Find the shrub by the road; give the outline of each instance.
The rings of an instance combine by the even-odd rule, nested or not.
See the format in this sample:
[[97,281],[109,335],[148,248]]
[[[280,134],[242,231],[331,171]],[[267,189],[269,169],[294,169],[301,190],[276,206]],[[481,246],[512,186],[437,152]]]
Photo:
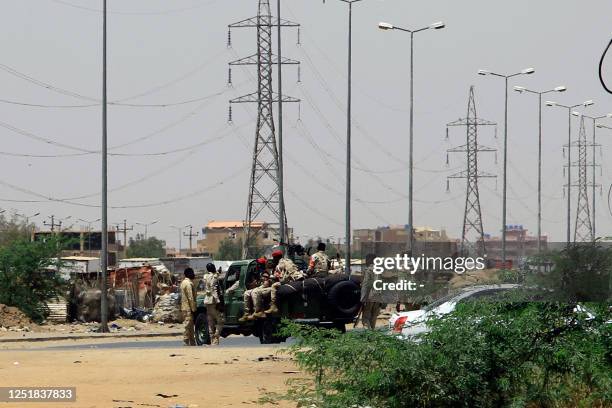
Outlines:
[[591,315],[575,312],[573,305],[510,302],[506,303],[473,303],[460,306],[455,312],[431,323],[431,332],[421,337],[419,342],[406,341],[381,332],[353,331],[343,335],[325,330],[290,325],[284,328],[298,339],[290,351],[297,363],[308,375],[303,378],[290,381],[288,393],[282,395],[268,394],[263,400],[291,400],[304,407],[379,407],[389,408],[422,407],[603,407],[612,405],[612,325],[605,321],[611,318],[607,307],[590,306]]
[[33,320],[39,322],[44,319],[47,312],[45,308],[45,302],[62,293],[65,289],[64,283],[56,273],[45,272],[44,268],[49,265],[51,259],[57,256],[60,245],[59,241],[53,238],[46,241],[39,241],[31,242],[26,239],[20,239],[14,240],[5,245],[0,247],[0,304],[17,307]]

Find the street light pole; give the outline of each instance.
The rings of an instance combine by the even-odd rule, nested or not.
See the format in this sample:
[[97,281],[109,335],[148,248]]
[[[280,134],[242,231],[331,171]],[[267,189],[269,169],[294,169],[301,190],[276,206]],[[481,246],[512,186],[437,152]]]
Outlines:
[[592,105],[594,102],[590,100],[582,103],[570,106],[566,105],[563,105],[553,101],[546,101],[546,105],[550,107],[559,107],[568,109],[568,149],[567,172],[567,214],[566,245],[570,246],[569,245],[571,241],[571,125],[572,109],[573,109],[579,106],[584,106],[586,107]]
[[[515,86],[514,90],[520,93],[526,92],[538,95],[538,119],[539,123],[538,132],[538,195],[537,199],[538,203],[538,212],[537,227],[538,239],[537,243],[538,247],[538,255],[541,256],[541,239],[542,233],[541,229],[542,219],[542,207],[541,203],[542,191],[542,95],[553,92],[565,92],[567,88],[564,86],[559,86],[553,89],[545,91],[535,91],[519,86]],[[538,263],[538,270],[540,269]]]
[[346,185],[345,208],[345,237],[346,241],[345,266],[345,273],[350,274],[350,262],[351,256],[350,252],[351,230],[351,152],[352,106],[352,8],[353,4],[363,0],[339,0],[348,4],[348,61],[347,106],[347,116],[346,167]]
[[106,278],[108,263],[108,222],[107,217],[108,213],[107,186],[107,0],[103,0],[103,51],[102,84],[102,210],[101,219],[102,223],[101,227],[102,231],[101,256],[101,320],[99,328],[99,332],[109,332],[108,323],[107,286]]
[[525,68],[520,72],[508,75],[501,74],[485,70],[479,70],[478,75],[491,75],[504,78],[505,82],[504,120],[503,164],[503,183],[502,206],[502,262],[503,268],[507,268],[506,261],[506,250],[507,208],[507,160],[508,130],[508,87],[509,79],[521,75],[526,75],[533,74],[536,70],[533,68]]
[[413,184],[414,162],[414,75],[414,34],[423,31],[430,29],[441,29],[445,27],[444,22],[437,22],[416,30],[412,30],[396,26],[389,23],[381,22],[378,27],[383,30],[399,30],[410,34],[410,116],[409,139],[409,195],[408,214],[409,240],[409,246],[411,253],[413,253],[414,245],[413,205]]

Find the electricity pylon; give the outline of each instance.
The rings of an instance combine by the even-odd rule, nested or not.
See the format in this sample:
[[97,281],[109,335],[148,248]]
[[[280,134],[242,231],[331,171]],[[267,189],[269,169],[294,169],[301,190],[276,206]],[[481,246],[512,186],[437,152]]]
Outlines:
[[[486,253],[478,183],[479,178],[495,178],[496,176],[490,173],[478,171],[478,152],[495,152],[496,149],[478,144],[478,126],[496,126],[496,123],[477,118],[474,91],[474,86],[470,86],[467,117],[447,124],[447,138],[449,127],[458,126],[467,126],[466,144],[452,148],[447,150],[447,154],[461,152],[466,154],[467,169],[454,174],[447,177],[447,190],[449,186],[448,179],[466,178],[466,196],[461,245],[461,253],[466,254],[475,250],[478,254],[482,255]],[[475,241],[480,244],[474,248]],[[472,238],[474,232],[476,237]]]
[[[243,257],[248,258],[254,254],[250,254],[249,247],[254,237],[251,227],[256,218],[266,212],[277,221],[269,224],[274,229],[287,231],[286,213],[282,211],[281,198],[282,183],[280,175],[280,166],[279,151],[277,143],[273,108],[273,104],[279,101],[279,95],[273,92],[272,82],[273,72],[273,65],[281,65],[285,64],[298,65],[298,61],[274,55],[272,51],[272,27],[299,27],[299,24],[284,20],[274,19],[271,15],[270,0],[258,0],[258,13],[256,17],[249,18],[229,25],[228,40],[228,46],[231,46],[231,28],[257,28],[257,52],[253,55],[230,62],[230,84],[232,66],[253,65],[257,66],[258,80],[258,88],[255,92],[230,100],[230,122],[232,113],[231,108],[232,104],[243,103],[257,103],[258,111],[248,199],[244,228]],[[299,99],[282,95],[281,102],[299,102]],[[279,236],[279,241],[283,241],[285,237]]]
[[590,215],[588,192],[587,188],[589,185],[587,177],[587,168],[589,165],[587,162],[587,147],[593,146],[587,143],[584,116],[581,116],[579,136],[574,145],[578,148],[578,162],[575,164],[578,168],[578,192],[577,209],[575,223],[574,238],[574,242],[588,242],[594,239]]

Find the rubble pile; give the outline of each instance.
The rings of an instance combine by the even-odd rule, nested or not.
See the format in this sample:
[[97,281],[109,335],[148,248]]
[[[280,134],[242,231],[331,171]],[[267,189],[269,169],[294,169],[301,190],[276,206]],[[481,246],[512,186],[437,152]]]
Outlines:
[[170,294],[166,294],[159,296],[153,310],[151,321],[155,322],[174,323],[178,323],[182,322],[182,314],[181,312],[178,294],[174,293]]
[[14,307],[7,306],[3,304],[0,304],[0,327],[7,328],[27,328],[31,327],[34,323],[22,312],[18,308]]

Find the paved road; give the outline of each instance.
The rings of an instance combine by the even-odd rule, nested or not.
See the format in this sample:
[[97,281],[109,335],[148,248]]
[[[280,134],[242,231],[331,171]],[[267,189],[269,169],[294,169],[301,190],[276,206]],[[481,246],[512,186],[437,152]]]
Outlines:
[[[64,345],[54,345],[46,347],[41,344],[41,347],[25,349],[20,349],[20,351],[61,350],[78,350],[101,349],[149,349],[172,348],[183,348],[182,340],[169,340],[139,339],[137,340],[130,340],[114,342],[86,342],[86,341]],[[251,336],[230,336],[221,340],[220,347],[224,348],[247,347],[283,347],[290,344],[291,341],[277,345],[261,345],[258,338]]]

